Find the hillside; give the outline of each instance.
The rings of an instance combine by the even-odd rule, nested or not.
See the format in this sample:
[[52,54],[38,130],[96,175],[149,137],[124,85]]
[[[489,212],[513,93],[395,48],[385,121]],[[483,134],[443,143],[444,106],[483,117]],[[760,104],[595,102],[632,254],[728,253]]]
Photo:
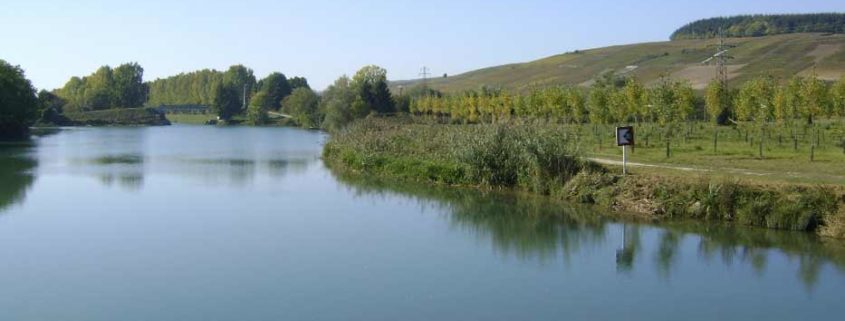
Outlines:
[[[450,92],[476,89],[483,85],[519,91],[531,86],[571,85],[588,86],[596,76],[608,71],[634,76],[647,84],[656,81],[664,73],[673,78],[689,80],[695,89],[703,89],[707,82],[715,76],[715,67],[700,64],[714,53],[718,39],[692,39],[605,47],[562,54],[524,63],[511,64],[481,69],[445,78],[429,79],[429,86],[435,89]],[[811,74],[814,68],[820,78],[834,80],[845,75],[845,34],[795,33],[770,36],[726,39],[726,43],[733,46],[728,53],[735,58],[729,62],[730,79],[735,82],[741,82],[754,77],[767,74],[786,79],[796,74]],[[400,86],[409,88],[419,84],[421,80],[393,81],[392,90]]]

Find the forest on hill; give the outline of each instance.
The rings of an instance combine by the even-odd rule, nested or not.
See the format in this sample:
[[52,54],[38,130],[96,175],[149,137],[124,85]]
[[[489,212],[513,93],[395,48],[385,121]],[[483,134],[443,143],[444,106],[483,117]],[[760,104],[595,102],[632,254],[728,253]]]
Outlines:
[[720,17],[704,19],[692,22],[676,30],[671,36],[670,40],[695,39],[704,39],[718,37],[721,29],[725,37],[755,37],[791,33],[805,33],[809,32],[826,33],[845,33],[845,13],[820,13],[818,14],[793,14],[771,15],[743,15],[727,17]]

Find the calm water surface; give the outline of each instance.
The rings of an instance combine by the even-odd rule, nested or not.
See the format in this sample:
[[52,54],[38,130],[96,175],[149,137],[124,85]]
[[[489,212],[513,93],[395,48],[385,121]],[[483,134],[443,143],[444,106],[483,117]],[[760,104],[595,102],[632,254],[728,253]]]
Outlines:
[[176,126],[157,128],[81,128],[40,135],[27,144],[3,144],[0,153],[0,320],[586,320],[840,320],[845,313],[845,243],[819,240],[807,234],[684,224],[653,226],[608,220],[587,209],[530,198],[387,183],[333,174],[318,159],[324,135],[318,132],[278,128],[227,128]]

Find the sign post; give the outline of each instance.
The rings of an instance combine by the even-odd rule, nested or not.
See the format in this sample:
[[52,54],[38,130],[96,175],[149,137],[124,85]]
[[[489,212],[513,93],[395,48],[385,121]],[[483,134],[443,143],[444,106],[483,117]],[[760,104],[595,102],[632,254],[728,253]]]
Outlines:
[[623,127],[616,127],[616,138],[617,146],[621,146],[623,150],[623,158],[622,162],[623,166],[623,176],[627,174],[627,152],[628,146],[634,146],[634,130],[632,126],[627,126]]

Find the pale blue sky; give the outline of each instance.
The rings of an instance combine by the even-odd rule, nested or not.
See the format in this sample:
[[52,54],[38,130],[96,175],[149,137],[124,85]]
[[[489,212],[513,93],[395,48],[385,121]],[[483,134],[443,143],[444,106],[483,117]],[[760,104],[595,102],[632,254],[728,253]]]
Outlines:
[[254,69],[257,77],[262,77],[275,70],[290,76],[305,76],[316,89],[322,89],[342,74],[350,74],[365,64],[376,64],[386,68],[390,79],[416,78],[421,66],[427,65],[434,74],[455,74],[483,67],[531,60],[572,50],[639,42],[667,40],[673,30],[690,21],[714,16],[754,13],[845,12],[845,0],[780,1],[729,1],[725,0],[669,1],[644,0],[620,1],[587,0],[583,1],[499,1],[495,0],[479,1],[364,1],[263,1],[259,0],[203,1],[151,0],[142,1],[52,0],[5,0],[0,9],[0,58],[23,67],[36,87],[50,89],[62,86],[70,76],[89,74],[101,65],[137,61],[145,68],[145,80],[203,68],[224,69],[233,64],[241,63]]

